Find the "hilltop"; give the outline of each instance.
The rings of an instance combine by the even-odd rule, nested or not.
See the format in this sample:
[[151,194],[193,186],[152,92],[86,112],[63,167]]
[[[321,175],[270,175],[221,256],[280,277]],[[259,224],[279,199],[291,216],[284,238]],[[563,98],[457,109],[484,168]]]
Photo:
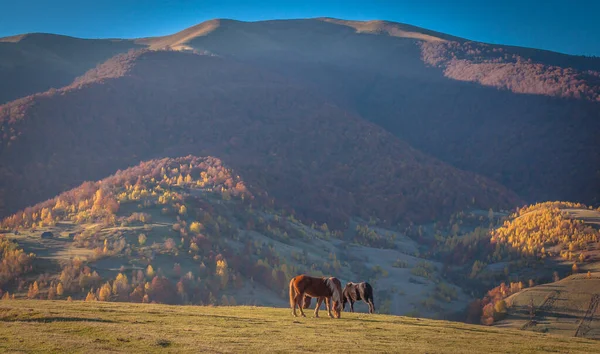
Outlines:
[[1,304],[0,315],[5,339],[0,342],[0,349],[7,351],[39,350],[50,351],[82,351],[165,352],[264,352],[267,347],[268,351],[303,352],[375,352],[464,353],[466,342],[473,352],[499,353],[514,352],[540,353],[552,351],[568,353],[599,353],[597,342],[578,338],[568,339],[550,335],[476,326],[443,321],[391,316],[343,313],[340,320],[312,317],[293,319],[289,310],[263,307],[211,307],[121,304],[54,301],[9,301]]
[[4,103],[39,92],[43,92],[51,88],[58,88],[70,84],[74,78],[83,74],[90,69],[113,56],[131,49],[144,47],[127,40],[99,39],[83,39],[66,36],[42,33],[31,33],[10,37],[0,38],[0,81],[7,83],[0,88],[0,104]]

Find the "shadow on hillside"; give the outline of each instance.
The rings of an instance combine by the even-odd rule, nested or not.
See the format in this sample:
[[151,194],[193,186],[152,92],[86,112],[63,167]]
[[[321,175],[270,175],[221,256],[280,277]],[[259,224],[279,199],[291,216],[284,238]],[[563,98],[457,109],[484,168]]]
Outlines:
[[0,322],[37,322],[41,323],[62,322],[94,322],[111,323],[115,323],[115,321],[102,319],[90,318],[66,317],[54,317],[32,318],[21,318],[15,317],[17,318],[0,318]]

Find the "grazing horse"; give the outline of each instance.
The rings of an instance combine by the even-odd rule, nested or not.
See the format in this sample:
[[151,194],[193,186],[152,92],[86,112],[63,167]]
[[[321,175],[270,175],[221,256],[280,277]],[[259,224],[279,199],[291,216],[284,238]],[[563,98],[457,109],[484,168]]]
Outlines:
[[334,312],[335,318],[340,318],[342,309],[342,292],[341,283],[337,278],[331,277],[323,277],[321,278],[304,275],[300,275],[290,279],[289,290],[290,306],[292,307],[294,316],[297,317],[296,307],[298,306],[303,317],[306,317],[303,311],[307,302],[308,297],[313,297],[318,298],[315,310],[315,317],[318,317],[318,312],[321,304],[325,299],[329,317],[333,317],[331,313],[332,307]]
[[369,313],[373,313],[375,311],[373,294],[373,290],[371,286],[368,282],[356,283],[348,282],[343,291],[343,307],[345,310],[346,303],[349,302],[351,312],[354,312],[354,302],[362,300],[368,304],[369,308]]

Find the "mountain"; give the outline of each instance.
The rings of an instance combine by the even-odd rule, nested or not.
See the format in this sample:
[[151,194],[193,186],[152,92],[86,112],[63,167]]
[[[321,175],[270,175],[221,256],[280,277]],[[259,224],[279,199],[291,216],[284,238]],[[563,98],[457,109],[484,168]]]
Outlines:
[[[384,21],[349,21],[327,18],[310,19],[246,22],[222,19],[209,21],[168,36],[121,41],[84,41],[69,38],[65,48],[77,48],[79,42],[98,47],[105,46],[123,51],[136,47],[200,52],[256,67],[292,80],[321,99],[334,103],[348,113],[375,123],[414,147],[453,166],[485,176],[513,190],[529,202],[549,200],[573,200],[592,204],[600,201],[600,153],[596,146],[596,132],[600,130],[599,112],[600,58],[574,56],[534,49],[480,43],[408,25]],[[90,60],[73,59],[81,68],[106,59],[107,50]],[[47,55],[40,54],[41,58],[62,55],[64,45],[52,45]],[[2,44],[17,46],[29,38],[43,35],[28,35],[21,39],[4,39]],[[73,73],[55,81],[51,86],[60,87],[74,77]],[[58,43],[63,38],[45,35],[43,43]],[[46,71],[56,70],[54,61],[40,66]],[[30,86],[25,91],[30,94],[40,91],[39,86]],[[8,67],[15,66],[18,61],[8,58]]]
[[287,78],[247,64],[224,58],[180,52],[145,50],[117,56],[79,78],[71,86],[21,99],[0,107],[2,130],[0,161],[1,186],[10,212],[30,205],[90,179],[98,179],[143,160],[161,156],[209,155],[218,157],[234,169],[249,183],[266,190],[280,207],[292,207],[300,216],[341,227],[353,216],[379,218],[382,223],[393,224],[403,221],[424,221],[470,207],[491,208],[508,208],[520,202],[515,194],[498,184],[471,173],[456,169],[414,149],[381,128],[340,107]]

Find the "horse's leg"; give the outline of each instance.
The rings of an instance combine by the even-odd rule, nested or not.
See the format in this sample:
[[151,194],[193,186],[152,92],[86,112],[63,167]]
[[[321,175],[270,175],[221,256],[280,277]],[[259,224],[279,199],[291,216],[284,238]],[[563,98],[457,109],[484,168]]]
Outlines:
[[354,312],[354,306],[353,308],[354,302],[354,300],[352,299],[350,299],[350,308],[351,312]]
[[297,295],[296,290],[294,288],[293,283],[293,279],[290,283],[289,294],[290,300],[290,304],[292,308],[293,316],[296,317],[297,317],[296,306],[298,301],[297,300]]
[[319,317],[318,313],[321,305],[323,301],[323,299],[324,298],[320,297],[318,299],[317,297],[316,305],[314,313],[317,318]]
[[329,297],[325,297],[327,312],[328,310],[328,316],[331,318],[333,318],[333,316],[331,312],[331,309],[333,305],[333,302],[331,298]]
[[303,311],[303,303],[302,299],[304,298],[304,293],[297,293],[294,299],[294,306],[293,313],[294,311],[294,316],[297,317],[296,308],[297,305],[299,309],[302,317],[306,317]]
[[375,309],[373,299],[371,296],[368,301],[369,309],[369,313],[371,314],[375,312]]
[[[303,311],[303,306],[304,302],[303,300],[305,295],[303,294],[305,293],[300,293],[297,298],[298,306],[300,310],[301,315],[302,317],[306,317],[306,316]],[[302,304],[299,303],[302,302]]]
[[294,317],[298,317],[298,315],[296,309],[296,308],[298,304],[298,295],[296,294],[293,298],[293,313]]

